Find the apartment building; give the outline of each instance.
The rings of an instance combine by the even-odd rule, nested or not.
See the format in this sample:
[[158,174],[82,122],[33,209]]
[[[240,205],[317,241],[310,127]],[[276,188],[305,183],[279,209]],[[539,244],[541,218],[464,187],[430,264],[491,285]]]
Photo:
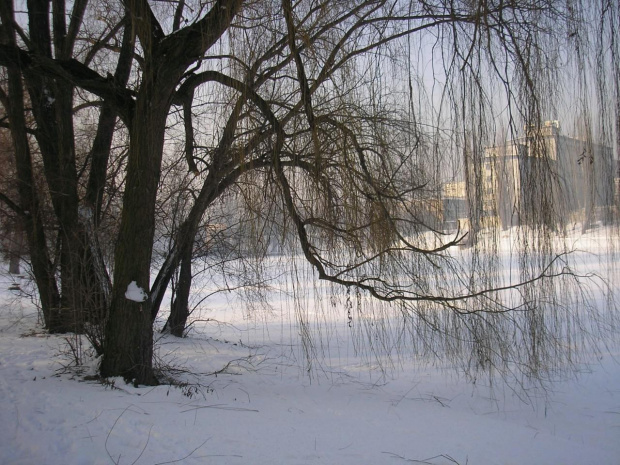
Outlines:
[[541,128],[526,128],[524,137],[508,141],[505,145],[486,148],[483,165],[482,202],[483,216],[497,217],[503,229],[518,224],[543,224],[562,226],[570,222],[592,223],[598,220],[607,221],[613,212],[615,178],[617,174],[617,162],[610,147],[561,134],[559,121],[547,121]]
[[555,227],[562,227],[569,223],[583,223],[586,227],[596,221],[608,221],[618,204],[619,164],[610,147],[563,135],[558,121],[546,121],[541,128],[526,128],[524,137],[508,141],[503,145],[485,148],[481,173],[479,198],[474,204],[469,206],[466,181],[444,184],[444,219],[448,229],[457,221],[469,216],[474,216],[482,227],[498,225],[505,229],[520,224],[545,224]]

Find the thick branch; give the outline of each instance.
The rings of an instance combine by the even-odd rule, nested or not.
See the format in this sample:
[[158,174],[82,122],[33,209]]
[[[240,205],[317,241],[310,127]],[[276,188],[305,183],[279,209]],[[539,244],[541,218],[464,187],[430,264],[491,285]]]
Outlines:
[[103,77],[75,59],[62,60],[48,58],[35,53],[30,53],[13,46],[0,44],[0,65],[17,67],[22,73],[43,74],[54,78],[58,78],[90,92],[104,99],[116,109],[126,125],[130,126],[134,103],[133,94],[130,90],[117,87],[113,79]]
[[179,67],[185,69],[192,63],[201,58],[210,47],[215,44],[228,28],[243,4],[243,0],[217,0],[211,9],[202,19],[171,34],[161,39],[160,56],[172,61],[171,67],[175,69]]
[[198,171],[194,158],[194,132],[193,127],[192,106],[194,94],[192,89],[184,98],[182,106],[183,106],[183,114],[185,133],[185,155],[188,165],[189,171],[197,175]]
[[185,6],[185,0],[179,0],[176,8],[175,11],[173,22],[173,31],[177,31],[180,27],[181,21],[182,19]]
[[165,36],[162,28],[149,5],[147,0],[124,0],[125,5],[135,28],[135,31],[140,41],[145,54],[149,55]]
[[70,22],[66,37],[65,44],[64,57],[69,57],[72,55],[78,33],[80,29],[88,2],[88,0],[76,0],[72,9]]

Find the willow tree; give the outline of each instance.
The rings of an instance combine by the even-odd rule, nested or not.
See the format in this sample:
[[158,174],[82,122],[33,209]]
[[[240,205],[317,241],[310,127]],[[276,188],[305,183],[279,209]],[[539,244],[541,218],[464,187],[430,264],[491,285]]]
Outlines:
[[[493,143],[497,114],[509,114],[506,123],[516,134],[516,127],[539,127],[558,106],[553,92],[565,54],[578,49],[574,69],[582,69],[592,51],[603,63],[583,87],[601,88],[599,103],[606,110],[600,127],[617,137],[617,89],[599,85],[610,68],[617,75],[617,36],[611,25],[618,17],[618,2],[570,2],[560,5],[552,0],[478,1],[347,1],[235,0],[155,2],[144,0],[73,2],[70,12],[64,1],[32,0],[27,3],[27,21],[14,15],[10,2],[3,2],[0,62],[10,75],[6,104],[16,151],[27,166],[29,145],[21,87],[23,81],[33,102],[34,139],[46,162],[46,177],[66,250],[82,243],[78,257],[91,253],[85,261],[68,254],[60,283],[67,288],[79,267],[101,289],[98,304],[105,309],[102,376],[123,376],[138,383],[156,382],[152,367],[153,322],[170,279],[179,265],[184,278],[177,297],[181,311],[189,296],[193,242],[205,212],[232,189],[261,199],[267,221],[279,221],[295,235],[298,247],[318,278],[396,306],[413,337],[441,334],[450,350],[470,352],[475,363],[483,368],[502,366],[516,360],[532,368],[559,348],[567,328],[560,319],[557,289],[577,278],[553,244],[553,174],[545,174],[542,162],[539,180],[545,187],[528,206],[540,213],[528,227],[520,281],[502,281],[495,256],[480,232],[484,227],[484,147]],[[165,146],[179,117],[183,124],[184,156],[198,183],[194,198],[152,286],[150,282],[158,189]],[[114,131],[126,131],[129,138],[121,218],[113,261],[113,278],[108,298],[106,272],[90,230],[96,232],[103,189],[113,176],[105,176]],[[463,168],[472,218],[468,229],[444,235],[439,224],[438,198],[449,154]],[[87,162],[90,177],[84,188],[77,180],[86,170],[78,170],[74,153],[73,112],[76,105],[100,107],[97,130]],[[44,243],[35,242],[42,227],[35,221],[28,224],[34,274],[36,249],[42,251],[40,289],[58,300],[72,289],[56,290]],[[121,11],[99,31],[92,25],[102,9]],[[475,245],[469,259],[461,261],[450,252],[465,241]],[[428,80],[441,81],[440,92],[425,91]],[[37,204],[25,191],[19,195],[23,204]],[[84,292],[66,305],[83,305]],[[524,348],[514,353],[509,350],[511,342]],[[507,292],[517,288],[519,299]],[[549,157],[543,147],[538,157]],[[28,185],[27,169],[22,184]]]

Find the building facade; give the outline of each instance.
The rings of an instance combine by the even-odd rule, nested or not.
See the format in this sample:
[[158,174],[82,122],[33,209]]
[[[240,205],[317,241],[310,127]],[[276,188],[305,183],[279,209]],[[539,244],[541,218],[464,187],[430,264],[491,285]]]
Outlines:
[[547,121],[542,128],[527,128],[525,137],[509,141],[504,146],[486,148],[483,166],[483,207],[485,216],[496,216],[503,228],[521,224],[544,224],[555,227],[580,222],[586,226],[598,220],[608,221],[614,210],[614,187],[617,162],[610,147],[562,135],[558,121]]
[[558,121],[548,121],[540,128],[526,128],[524,137],[508,141],[503,145],[486,148],[480,172],[477,193],[467,192],[474,182],[459,181],[443,184],[443,203],[444,229],[450,230],[469,223],[472,217],[477,219],[473,222],[482,228],[500,226],[505,229],[518,225],[545,225],[555,228],[565,228],[568,224],[581,223],[585,229],[598,221],[609,222],[618,212],[620,201],[620,161],[614,156],[612,148],[586,140],[562,135]]

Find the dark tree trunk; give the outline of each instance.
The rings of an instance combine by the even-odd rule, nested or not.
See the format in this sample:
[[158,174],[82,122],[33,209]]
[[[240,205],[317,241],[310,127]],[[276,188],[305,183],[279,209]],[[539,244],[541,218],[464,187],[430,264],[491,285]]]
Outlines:
[[155,222],[155,206],[164,140],[165,124],[173,90],[157,84],[154,78],[145,72],[145,79],[136,103],[136,113],[130,133],[130,144],[121,223],[115,254],[114,282],[108,320],[105,332],[104,355],[101,366],[101,373],[104,377],[120,375],[138,384],[155,384],[156,380],[152,366],[152,341],[153,331],[149,300],[139,302],[126,298],[126,292],[130,283],[134,282],[143,290],[149,290],[151,260]]
[[[41,214],[41,202],[38,196],[33,174],[31,156],[26,129],[24,102],[24,94],[20,70],[8,65],[8,103],[7,110],[10,122],[10,127],[14,149],[17,177],[17,185],[22,210],[25,212],[23,225],[25,230],[29,250],[32,269],[39,293],[45,326],[53,333],[56,329],[56,323],[60,305],[60,296],[54,274],[54,270],[48,255],[46,237]],[[12,45],[16,43],[15,32],[9,25],[14,24],[14,13],[12,9],[12,2],[0,2],[0,13],[4,27],[5,40]]]
[[77,180],[74,140],[72,106],[73,100],[73,90],[71,86],[31,74],[27,79],[33,110],[37,124],[37,139],[43,157],[45,177],[49,188],[52,204],[59,227],[60,243],[60,261],[61,305],[54,324],[49,330],[55,332],[82,331],[84,321],[85,299],[88,290],[83,288],[81,279],[84,267],[88,265],[82,261],[85,254],[84,235],[79,222]]
[[57,287],[54,270],[47,251],[47,242],[42,219],[40,202],[37,193],[32,170],[32,166],[25,125],[21,82],[21,78],[18,72],[9,68],[9,92],[10,98],[9,113],[16,164],[18,190],[22,210],[27,212],[24,218],[24,227],[27,239],[32,269],[40,296],[45,327],[52,332],[57,332],[60,307],[60,294]]
[[[83,327],[88,291],[82,284],[83,271],[86,264],[82,261],[85,255],[84,235],[79,222],[78,207],[79,202],[73,121],[73,87],[70,83],[30,71],[24,74],[37,127],[36,136],[43,160],[45,178],[47,183],[54,212],[58,222],[60,239],[60,294],[61,304],[49,330],[55,332],[82,331]],[[52,24],[50,25],[49,2],[41,1],[28,3],[29,27],[33,50],[46,57],[66,58],[71,55],[72,41],[66,37],[65,6],[63,1],[53,2]]]
[[[96,134],[90,154],[91,168],[85,198],[86,202],[93,210],[93,225],[96,229],[101,219],[104,191],[111,148],[118,113],[111,104],[104,102],[100,111]],[[135,46],[135,36],[131,27],[125,27],[123,37],[121,49],[114,77],[115,85],[123,89],[127,84],[131,68]]]
[[[24,78],[29,91],[33,114],[36,121],[36,136],[42,155],[46,180],[59,227],[60,241],[60,276],[62,289],[59,294],[54,270],[50,263],[44,231],[39,200],[33,175],[24,117],[24,98],[20,73],[16,69],[10,70],[9,101],[12,135],[16,148],[15,152],[21,203],[26,216],[25,223],[34,274],[39,288],[46,325],[51,332],[62,332],[81,329],[83,304],[80,282],[84,242],[80,240],[80,228],[78,220],[78,198],[73,126],[73,87],[69,83],[48,77],[39,72],[30,70],[24,73]],[[79,23],[84,12],[85,1],[76,1],[70,36],[66,35],[65,10],[64,0],[53,2],[53,34],[50,34],[50,1],[28,1],[28,17],[32,51],[48,58],[52,58],[52,40],[57,58],[66,58],[70,56]],[[3,2],[2,17],[4,28],[4,40],[11,45],[16,46],[12,2]]]
[[185,252],[181,260],[179,276],[177,287],[174,298],[169,317],[163,329],[169,331],[173,335],[177,337],[183,337],[189,315],[189,298],[192,280],[192,247],[186,247]]
[[191,252],[198,225],[191,219],[195,219],[193,213],[196,206],[195,204],[187,220],[183,222],[174,238],[174,245],[165,260],[156,278],[151,291],[151,309],[150,309],[152,321],[155,321],[158,314],[165,291],[169,285],[175,272],[183,259],[189,253],[191,261]]

